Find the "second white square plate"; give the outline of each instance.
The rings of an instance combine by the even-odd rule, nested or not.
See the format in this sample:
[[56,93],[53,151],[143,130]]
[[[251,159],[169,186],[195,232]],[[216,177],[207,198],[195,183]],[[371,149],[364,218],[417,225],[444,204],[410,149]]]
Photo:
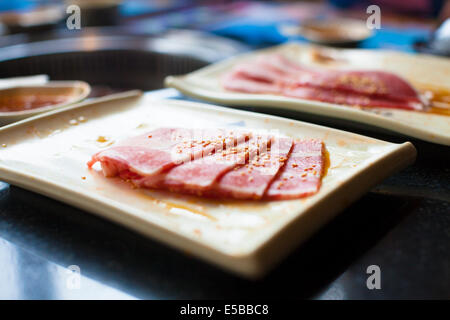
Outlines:
[[[397,109],[375,108],[358,108],[316,101],[293,98],[270,94],[251,94],[228,91],[223,88],[220,82],[221,77],[232,68],[235,64],[255,59],[258,55],[274,52],[279,53],[298,63],[326,68],[360,69],[365,70],[369,69],[393,72],[418,85],[425,87],[433,86],[450,93],[450,60],[426,55],[414,55],[389,51],[351,50],[339,50],[292,43],[244,54],[212,65],[183,76],[168,76],[165,82],[167,86],[175,88],[187,95],[208,101],[233,106],[245,106],[279,108],[315,114],[323,117],[344,119],[362,123],[396,132],[423,140],[445,145],[450,145],[450,116],[426,112],[417,112]],[[318,52],[336,58],[330,63],[319,62],[316,57]]]

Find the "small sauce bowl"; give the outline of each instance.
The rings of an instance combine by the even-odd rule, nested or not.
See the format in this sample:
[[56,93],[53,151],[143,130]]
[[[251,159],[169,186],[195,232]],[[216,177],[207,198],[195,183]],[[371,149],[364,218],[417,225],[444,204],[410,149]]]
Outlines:
[[28,86],[18,86],[0,89],[0,125],[5,125],[14,122],[39,114],[78,102],[86,98],[89,94],[91,90],[89,84],[81,81],[52,81],[45,84]]

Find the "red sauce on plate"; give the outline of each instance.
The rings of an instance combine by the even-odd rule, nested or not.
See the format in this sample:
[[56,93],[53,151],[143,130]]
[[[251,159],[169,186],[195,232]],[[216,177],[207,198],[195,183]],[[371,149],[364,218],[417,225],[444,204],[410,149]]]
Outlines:
[[48,106],[62,103],[68,100],[69,96],[65,95],[43,94],[32,94],[18,95],[15,94],[13,95],[0,96],[0,112],[13,112],[30,110]]

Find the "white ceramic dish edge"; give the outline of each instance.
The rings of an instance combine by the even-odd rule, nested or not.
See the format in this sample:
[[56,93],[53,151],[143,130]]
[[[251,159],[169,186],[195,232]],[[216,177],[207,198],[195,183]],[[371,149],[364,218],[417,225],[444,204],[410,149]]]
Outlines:
[[246,59],[256,54],[276,51],[296,44],[287,44],[240,55],[203,68],[186,75],[176,76],[168,76],[165,80],[165,85],[176,89],[186,95],[207,101],[217,103],[233,106],[248,106],[268,108],[277,108],[286,109],[336,118],[359,122],[378,127],[430,142],[446,145],[450,145],[450,134],[435,131],[431,132],[426,125],[420,127],[366,111],[361,110],[354,108],[323,102],[292,98],[281,96],[265,94],[249,94],[232,92],[226,91],[210,90],[194,85],[189,78],[202,77],[207,74],[218,73],[228,70],[234,64],[241,60]]

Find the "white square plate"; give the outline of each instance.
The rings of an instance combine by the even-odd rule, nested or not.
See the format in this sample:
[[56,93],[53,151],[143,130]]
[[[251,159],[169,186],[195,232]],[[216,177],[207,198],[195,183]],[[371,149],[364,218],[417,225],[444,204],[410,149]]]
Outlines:
[[[234,92],[223,89],[220,82],[222,75],[230,70],[235,64],[254,59],[258,55],[273,52],[278,52],[298,63],[326,68],[377,70],[389,71],[397,74],[410,81],[415,85],[425,87],[434,87],[450,92],[450,60],[426,55],[414,55],[389,51],[380,51],[355,49],[351,50],[340,50],[292,43],[245,54],[220,62],[183,76],[173,76],[167,77],[165,82],[167,86],[175,88],[185,94],[208,101],[227,105],[279,108],[315,114],[320,116],[350,120],[385,129],[427,141],[450,146],[450,116],[441,115],[427,112],[417,112],[397,109],[375,108],[358,108],[316,101],[300,99],[268,94],[253,94]],[[315,60],[317,52],[337,58],[332,62],[322,63]]]
[[[417,153],[411,143],[394,144],[334,129],[281,118],[192,102],[154,99],[150,96],[133,93],[127,93],[80,104],[25,120],[0,129],[0,179],[19,186],[54,198],[98,215],[244,276],[253,277],[261,276],[295,246],[306,239],[322,225],[381,180],[411,163]],[[323,140],[329,153],[330,165],[319,192],[311,197],[298,200],[265,202],[208,200],[196,197],[132,188],[130,184],[117,178],[106,178],[97,170],[88,170],[86,163],[94,153],[124,138],[136,135],[160,126],[207,127],[237,126],[260,129],[273,129],[295,138],[317,138]]]

